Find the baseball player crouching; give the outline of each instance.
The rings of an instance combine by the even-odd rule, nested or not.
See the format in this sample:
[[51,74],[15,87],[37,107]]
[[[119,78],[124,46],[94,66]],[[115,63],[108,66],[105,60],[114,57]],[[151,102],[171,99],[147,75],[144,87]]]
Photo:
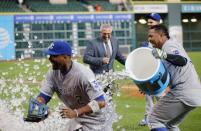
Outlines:
[[47,104],[50,100],[55,91],[59,98],[66,106],[62,108],[60,112],[62,118],[69,118],[72,120],[70,124],[69,122],[70,129],[67,129],[71,131],[77,130],[90,131],[112,131],[112,112],[109,108],[107,101],[104,97],[104,94],[100,85],[96,82],[95,77],[92,71],[81,64],[78,63],[71,60],[72,50],[68,43],[61,41],[54,41],[48,49],[47,54],[50,55],[49,60],[53,67],[49,69],[47,73],[44,81],[42,85],[40,93],[37,99],[38,102]]
[[179,125],[187,114],[194,109],[199,106],[201,106],[201,97],[200,93],[201,91],[201,87],[200,80],[192,63],[190,59],[184,49],[180,43],[175,43],[176,41],[171,39],[169,35],[168,31],[166,27],[162,25],[156,25],[149,28],[148,38],[149,42],[153,45],[154,49],[153,49],[152,53],[155,58],[161,59],[168,72],[169,72],[171,77],[170,82],[170,91],[156,103],[153,110],[148,118],[148,124],[151,131],[179,131]]

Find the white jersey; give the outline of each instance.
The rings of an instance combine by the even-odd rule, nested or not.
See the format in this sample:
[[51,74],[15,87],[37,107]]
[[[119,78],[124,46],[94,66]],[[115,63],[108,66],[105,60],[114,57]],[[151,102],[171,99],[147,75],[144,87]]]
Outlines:
[[176,41],[169,39],[171,40],[166,41],[162,48],[162,50],[163,50],[169,54],[173,54],[180,55],[186,58],[187,58],[187,64],[184,66],[176,66],[172,64],[165,60],[163,62],[167,70],[170,74],[171,78],[171,85],[176,88],[171,89],[170,93],[172,93],[179,99],[184,103],[190,106],[201,106],[201,85],[200,80],[197,73],[196,72],[195,68],[187,54],[181,44],[175,43]]
[[[96,81],[95,77],[92,71],[88,68],[83,65],[76,62],[72,62],[72,67],[70,71],[64,76],[61,74],[60,70],[55,70],[49,69],[48,73],[46,74],[46,78],[42,85],[41,92],[51,97],[52,96],[54,92],[56,92],[61,101],[68,107],[72,109],[77,109],[86,105],[92,100],[104,94],[101,87]],[[88,114],[83,115],[75,119],[80,123],[88,128],[85,130],[98,130],[103,128],[107,124],[111,123],[110,121],[109,123],[110,117],[111,111],[107,105],[106,107],[101,109],[99,112]]]

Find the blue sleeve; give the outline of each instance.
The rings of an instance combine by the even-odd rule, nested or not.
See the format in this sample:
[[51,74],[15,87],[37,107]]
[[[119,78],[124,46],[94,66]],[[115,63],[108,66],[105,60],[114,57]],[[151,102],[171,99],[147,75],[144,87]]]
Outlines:
[[143,47],[148,47],[149,43],[146,41],[142,41],[144,42],[141,42],[140,46]]
[[96,98],[95,99],[95,100],[100,101],[105,101],[105,99],[103,95],[100,96]]
[[39,92],[41,93],[37,96],[40,97],[44,98],[45,102],[48,103],[50,101],[51,97],[41,92]]

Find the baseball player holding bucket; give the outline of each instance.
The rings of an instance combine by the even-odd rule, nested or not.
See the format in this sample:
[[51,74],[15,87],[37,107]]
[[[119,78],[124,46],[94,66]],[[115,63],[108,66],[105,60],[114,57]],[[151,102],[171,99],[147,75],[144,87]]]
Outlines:
[[[148,94],[157,94],[164,90],[163,86],[166,87],[170,80],[170,91],[164,96],[160,98],[156,104],[148,117],[148,125],[151,131],[180,131],[178,126],[187,115],[191,111],[197,107],[201,106],[201,85],[200,80],[192,63],[190,59],[182,46],[182,44],[178,43],[170,38],[168,31],[166,27],[162,25],[155,25],[150,28],[148,36],[149,42],[153,45],[153,49],[140,48],[132,52],[128,57],[126,61],[126,68],[130,73],[130,77],[133,78],[136,83],[142,91]],[[142,84],[151,86],[152,89],[144,88],[140,86]],[[155,84],[151,84],[155,81],[157,86],[154,86]],[[152,58],[152,54],[157,59]],[[147,57],[144,61],[141,60]],[[149,68],[151,70],[146,70]]]
[[182,46],[182,44],[175,41],[170,38],[168,31],[166,27],[162,25],[156,25],[149,28],[148,39],[151,44],[152,42],[153,48],[152,53],[154,57],[161,60],[170,75],[170,91],[166,95],[159,99],[151,113],[148,117],[148,125],[151,131],[179,131],[179,125],[182,121],[187,115],[191,111],[197,107],[201,106],[201,85],[200,80],[194,67],[190,59]]

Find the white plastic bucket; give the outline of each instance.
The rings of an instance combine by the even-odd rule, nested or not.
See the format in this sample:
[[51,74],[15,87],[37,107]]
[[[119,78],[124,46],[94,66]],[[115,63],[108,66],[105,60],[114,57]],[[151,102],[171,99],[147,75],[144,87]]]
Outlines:
[[160,59],[156,59],[152,54],[152,49],[147,47],[141,47],[132,51],[128,56],[126,60],[126,65],[125,63],[126,70],[129,74],[129,76],[133,79],[135,83],[140,89],[142,91],[147,94],[152,95],[156,95],[162,93],[168,85],[170,80],[170,76]]

